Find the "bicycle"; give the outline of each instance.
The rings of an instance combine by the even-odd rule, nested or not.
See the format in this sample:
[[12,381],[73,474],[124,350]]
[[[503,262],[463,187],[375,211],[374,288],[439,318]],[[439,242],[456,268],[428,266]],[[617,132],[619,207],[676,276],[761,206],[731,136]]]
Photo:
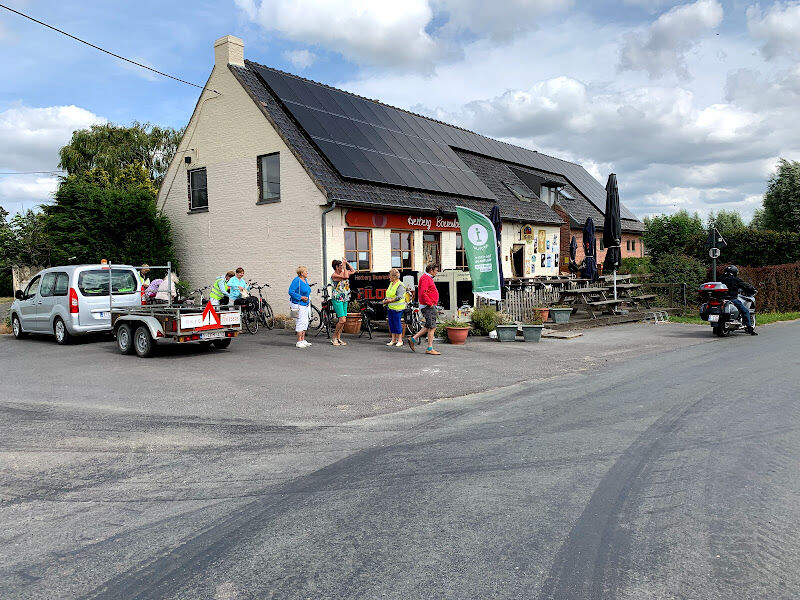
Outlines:
[[408,303],[404,313],[404,318],[407,332],[410,337],[414,336],[422,329],[422,322],[421,311],[417,302],[413,301]]
[[259,322],[269,330],[273,329],[275,320],[272,307],[264,297],[262,293],[262,289],[270,287],[268,284],[259,285],[257,281],[250,280],[248,283],[251,289],[257,290],[257,295],[252,293],[251,297],[257,300],[258,304],[256,310]]
[[[182,303],[186,305],[195,305],[204,306],[208,302],[208,298],[205,297],[203,293],[211,288],[209,285],[186,292],[186,295],[178,299],[175,303]],[[197,295],[199,295],[199,302],[197,296]]]
[[362,336],[365,331],[367,332],[370,340],[372,339],[372,333],[373,329],[372,322],[372,318],[376,313],[375,308],[371,305],[370,301],[364,300],[358,300],[361,304],[361,328],[359,338]]
[[[322,300],[320,308],[310,303],[309,318],[309,330],[317,329],[315,337],[325,330],[326,335],[330,340],[331,334],[335,329],[338,319],[333,308],[332,300],[329,293],[330,283],[317,291],[317,293],[322,295]],[[311,284],[312,289],[317,284]]]

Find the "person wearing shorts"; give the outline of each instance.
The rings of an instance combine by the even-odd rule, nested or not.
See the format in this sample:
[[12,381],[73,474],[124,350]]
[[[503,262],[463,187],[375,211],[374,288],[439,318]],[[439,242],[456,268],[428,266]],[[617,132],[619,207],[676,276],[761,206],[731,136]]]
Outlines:
[[334,271],[330,279],[332,303],[337,319],[337,323],[331,339],[331,343],[336,346],[342,346],[347,344],[341,340],[341,335],[346,321],[347,307],[350,297],[349,278],[355,271],[344,256],[343,260],[332,260],[332,267]]
[[405,297],[406,291],[405,287],[400,281],[400,271],[396,268],[392,268],[389,272],[390,282],[389,286],[385,294],[385,298],[382,303],[387,306],[387,314],[389,329],[391,335],[391,339],[386,346],[403,346],[402,338],[403,334],[402,316],[406,308],[406,301]]
[[435,333],[437,316],[437,307],[439,300],[439,294],[433,279],[438,273],[438,265],[434,264],[429,264],[426,268],[426,272],[419,278],[418,291],[418,300],[422,316],[424,321],[423,326],[415,336],[409,337],[408,342],[410,349],[415,352],[415,345],[420,343],[423,335],[427,335],[428,346],[425,353],[431,355],[439,355],[440,353],[433,349],[433,341]]

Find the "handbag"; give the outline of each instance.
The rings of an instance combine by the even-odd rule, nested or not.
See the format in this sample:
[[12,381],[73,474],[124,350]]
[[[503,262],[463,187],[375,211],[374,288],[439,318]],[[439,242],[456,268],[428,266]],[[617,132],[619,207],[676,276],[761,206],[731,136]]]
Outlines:
[[299,317],[300,310],[298,305],[291,305],[290,310],[290,315],[292,319],[298,319]]

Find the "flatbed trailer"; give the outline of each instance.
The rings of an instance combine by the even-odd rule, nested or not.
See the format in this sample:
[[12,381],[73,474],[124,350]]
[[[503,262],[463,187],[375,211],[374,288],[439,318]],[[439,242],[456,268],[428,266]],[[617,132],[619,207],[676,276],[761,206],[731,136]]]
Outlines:
[[142,289],[142,305],[130,307],[115,307],[113,303],[111,272],[111,264],[106,267],[109,271],[109,306],[112,329],[119,349],[122,354],[131,354],[135,352],[140,357],[151,357],[158,343],[165,340],[174,343],[197,343],[206,348],[227,348],[241,330],[241,312],[238,306],[214,307],[209,301],[204,307],[173,303],[172,266],[169,261],[166,266],[155,266],[150,269],[166,269],[167,289],[167,297],[169,301],[146,304],[144,297],[144,289]]
[[135,352],[139,357],[150,357],[159,342],[180,343],[197,343],[207,348],[227,348],[231,343],[232,339],[238,336],[241,328],[241,315],[239,307],[212,307],[210,303],[203,307],[166,304],[144,305],[140,307],[118,308],[111,308],[111,324],[121,354],[131,354]]

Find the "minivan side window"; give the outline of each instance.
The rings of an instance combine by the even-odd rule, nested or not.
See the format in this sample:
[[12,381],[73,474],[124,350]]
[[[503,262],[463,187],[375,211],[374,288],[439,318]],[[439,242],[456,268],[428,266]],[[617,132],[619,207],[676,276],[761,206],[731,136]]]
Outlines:
[[40,282],[42,277],[38,275],[30,281],[23,294],[25,299],[28,299],[36,295],[38,291]]
[[39,290],[40,296],[45,297],[52,296],[55,285],[57,273],[51,272],[52,273],[47,273],[42,276],[41,284]]
[[62,272],[58,272],[53,292],[53,296],[67,296],[69,287],[69,274]]
[[[78,288],[84,296],[107,296],[109,284],[109,271],[105,269],[92,270],[82,271],[78,278]],[[131,294],[137,291],[138,287],[136,277],[133,271],[125,269],[112,269],[111,273],[112,289],[112,294]]]

